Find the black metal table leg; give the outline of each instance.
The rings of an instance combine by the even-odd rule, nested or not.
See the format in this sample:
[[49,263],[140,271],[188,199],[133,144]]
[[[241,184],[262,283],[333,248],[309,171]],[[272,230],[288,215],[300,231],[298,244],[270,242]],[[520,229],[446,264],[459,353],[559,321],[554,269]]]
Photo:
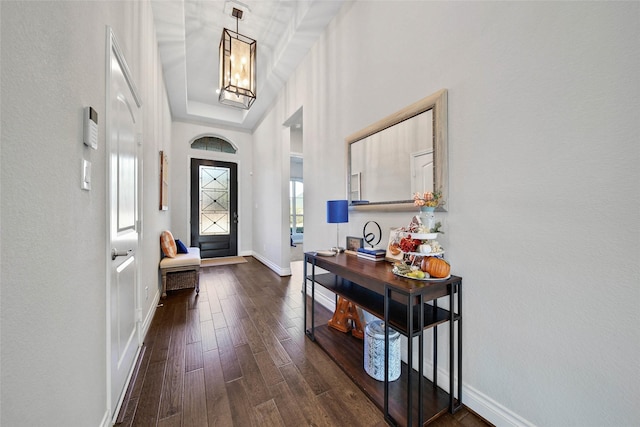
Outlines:
[[[433,383],[436,388],[437,386],[437,376],[438,354],[438,326],[434,324],[433,331]],[[436,315],[438,306],[437,299],[433,301],[433,305],[434,315]]]
[[454,364],[455,356],[455,350],[454,346],[455,338],[455,328],[454,321],[455,307],[454,303],[455,285],[451,284],[449,287],[449,355],[449,412],[454,414],[454,380],[455,368]]
[[462,405],[462,303],[461,286],[461,282],[457,285],[458,315],[458,319],[457,323],[458,329],[458,388],[458,404],[456,410],[460,409]]
[[407,426],[413,426],[412,411],[413,396],[412,383],[412,375],[413,365],[412,361],[413,357],[413,299],[410,293],[407,297],[407,325],[408,339],[407,352],[408,350],[407,359],[408,368],[407,389]]
[[424,329],[423,331],[424,323],[424,294],[419,294],[419,316],[418,320],[419,324],[418,326],[419,332],[419,380],[418,403],[418,414],[419,426],[423,425],[424,416],[423,403],[424,374],[423,370],[424,352]]

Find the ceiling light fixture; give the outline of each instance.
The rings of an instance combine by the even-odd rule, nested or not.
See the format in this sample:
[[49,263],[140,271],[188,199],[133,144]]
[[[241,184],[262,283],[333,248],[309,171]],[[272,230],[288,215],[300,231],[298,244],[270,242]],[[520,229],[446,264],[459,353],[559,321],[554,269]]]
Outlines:
[[238,33],[238,20],[242,18],[243,11],[233,7],[232,16],[236,18],[236,32],[223,28],[219,49],[220,66],[219,103],[248,110],[256,99],[256,41]]

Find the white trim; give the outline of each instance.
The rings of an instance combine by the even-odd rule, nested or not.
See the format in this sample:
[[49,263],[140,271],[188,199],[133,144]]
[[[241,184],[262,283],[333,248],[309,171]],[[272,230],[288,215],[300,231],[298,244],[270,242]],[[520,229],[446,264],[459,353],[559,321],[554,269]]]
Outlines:
[[472,387],[463,383],[463,403],[479,415],[499,427],[503,426],[526,427],[535,427],[535,424],[528,421],[484,394],[478,391]]
[[110,419],[109,410],[107,409],[104,414],[102,419],[99,424],[99,427],[112,427],[113,424],[111,423]]
[[265,257],[253,251],[252,256],[260,262],[276,273],[281,277],[293,275],[290,266],[283,268],[274,263]]
[[140,332],[141,339],[142,344],[147,334],[154,316],[158,305],[160,300],[160,291],[156,289],[156,292],[152,300],[151,308],[148,313],[141,325],[141,334]]

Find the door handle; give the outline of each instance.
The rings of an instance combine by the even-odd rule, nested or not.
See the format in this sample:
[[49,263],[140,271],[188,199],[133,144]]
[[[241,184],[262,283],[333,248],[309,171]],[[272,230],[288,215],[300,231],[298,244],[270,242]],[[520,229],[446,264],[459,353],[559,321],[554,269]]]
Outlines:
[[127,256],[132,253],[133,250],[131,249],[124,251],[120,252],[116,250],[118,249],[113,248],[111,251],[111,256],[112,260],[115,260],[117,257],[122,256]]

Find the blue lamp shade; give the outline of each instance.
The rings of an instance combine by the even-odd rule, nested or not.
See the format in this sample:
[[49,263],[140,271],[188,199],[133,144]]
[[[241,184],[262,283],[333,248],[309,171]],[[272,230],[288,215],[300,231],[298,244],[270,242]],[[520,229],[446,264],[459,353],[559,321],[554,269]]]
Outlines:
[[327,203],[327,223],[344,223],[348,222],[348,200],[328,200]]

